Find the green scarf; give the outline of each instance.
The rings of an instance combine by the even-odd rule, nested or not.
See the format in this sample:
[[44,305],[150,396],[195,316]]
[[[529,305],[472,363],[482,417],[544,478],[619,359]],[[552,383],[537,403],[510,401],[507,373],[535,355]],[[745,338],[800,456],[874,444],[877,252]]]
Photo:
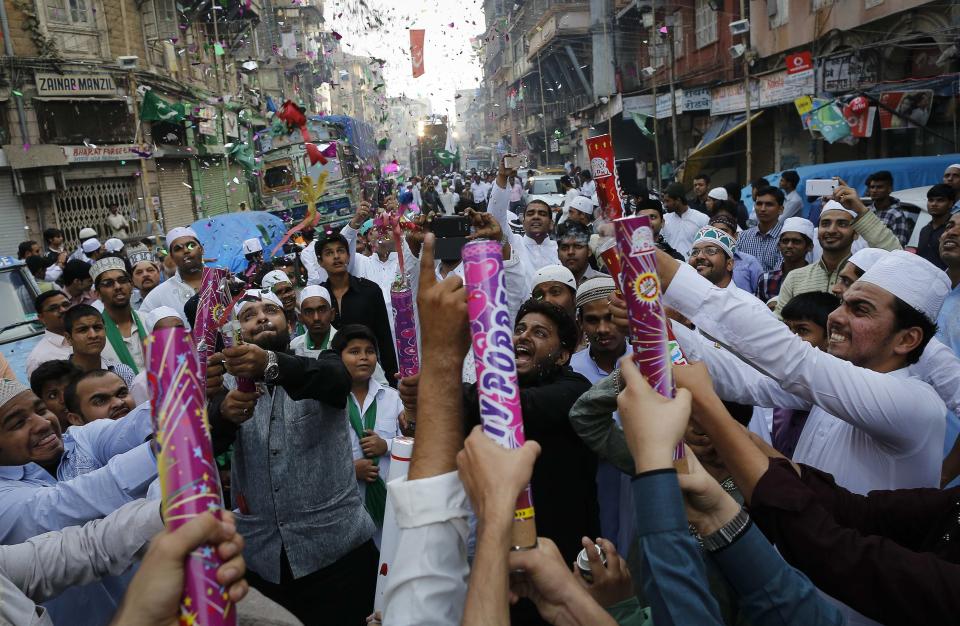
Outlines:
[[[324,350],[328,349],[330,342],[332,333],[330,328],[328,331],[322,343],[319,348],[320,350]],[[308,332],[307,331],[305,339],[305,347],[310,350],[318,349],[314,345],[313,341]]]
[[[382,527],[385,509],[386,488],[384,479],[379,476],[374,482],[366,484],[365,497],[365,506],[378,528]],[[348,412],[350,423],[359,439],[365,438],[365,430],[372,430],[375,426],[377,407],[375,399],[361,418],[359,408],[355,399],[351,396],[348,402]],[[378,456],[372,459],[373,465],[379,465]]]
[[[110,317],[108,313],[104,309],[102,316],[104,323],[106,338],[110,343],[121,362],[131,368],[135,374],[140,372],[124,341],[124,339],[117,326]],[[132,318],[137,327],[139,340],[142,342],[146,339],[146,333],[137,312],[131,311]]]

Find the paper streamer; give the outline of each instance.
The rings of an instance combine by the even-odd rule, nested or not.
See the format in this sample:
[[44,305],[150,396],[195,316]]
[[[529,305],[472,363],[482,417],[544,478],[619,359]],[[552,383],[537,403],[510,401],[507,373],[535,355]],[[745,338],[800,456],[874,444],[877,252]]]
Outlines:
[[[659,277],[657,273],[654,234],[648,218],[643,215],[618,219],[613,222],[620,264],[619,281],[628,311],[631,345],[634,351],[633,359],[651,387],[667,398],[672,398],[675,394],[668,341],[669,322],[662,304]],[[675,453],[675,459],[683,458],[683,448],[680,442]]]
[[[501,242],[477,239],[464,245],[462,255],[476,373],[482,425],[484,432],[502,446],[508,448],[520,448],[525,441],[513,342],[513,322],[509,313],[503,266]],[[536,546],[535,517],[531,490],[528,484],[518,497],[515,510],[512,547],[517,550]]]
[[389,474],[387,478],[387,496],[380,548],[380,558],[374,604],[374,612],[383,611],[383,605],[384,595],[391,567],[397,550],[399,535],[399,529],[391,500],[391,491],[389,485],[396,480],[407,477],[414,444],[414,438],[401,436],[393,439],[391,450]]
[[404,378],[415,375],[419,372],[418,338],[414,308],[413,294],[404,277],[399,275],[391,290],[391,302],[394,312],[394,320],[395,342],[400,376]]
[[203,267],[194,330],[194,335],[197,339],[197,349],[200,361],[199,370],[201,378],[205,380],[208,360],[215,350],[217,333],[218,334],[217,319],[221,317],[228,302],[224,300],[224,283],[227,277],[226,269]]
[[[200,362],[190,333],[181,327],[155,330],[145,341],[154,425],[156,435],[157,461],[161,488],[163,517],[168,530],[174,530],[206,511],[212,511],[220,519],[223,505],[218,470],[214,460],[205,403],[205,381],[200,375]],[[200,626],[234,626],[237,622],[235,609],[226,591],[216,580],[216,571],[223,562],[212,545],[202,545],[189,555],[185,563],[185,579],[179,614],[180,624],[196,624]]]

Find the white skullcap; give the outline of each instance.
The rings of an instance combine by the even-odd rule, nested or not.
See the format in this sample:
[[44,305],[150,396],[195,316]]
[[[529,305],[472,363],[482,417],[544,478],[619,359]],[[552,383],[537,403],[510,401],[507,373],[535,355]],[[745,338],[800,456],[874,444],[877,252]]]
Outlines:
[[79,239],[83,240],[93,238],[97,236],[97,232],[93,228],[85,227],[80,230],[78,235]]
[[853,218],[857,218],[858,214],[854,210],[848,209],[838,202],[834,200],[828,200],[823,206],[821,210],[821,215],[828,211],[835,210],[842,211],[848,214]]
[[805,236],[811,241],[815,241],[815,227],[813,223],[807,219],[800,217],[790,217],[785,219],[781,230],[781,234],[787,232],[792,232],[801,234]]
[[0,379],[0,406],[4,405],[16,396],[25,391],[31,391],[30,387],[25,385],[19,381],[14,379]]
[[710,190],[707,195],[711,198],[722,201],[727,201],[729,198],[727,191],[722,187],[717,187]]
[[865,272],[872,268],[877,262],[888,254],[888,251],[878,248],[863,248],[858,250],[848,259],[848,263],[852,264],[861,270],[861,272]]
[[277,284],[285,282],[292,282],[288,275],[283,270],[272,270],[262,277],[261,282],[261,288],[265,290],[271,290]]
[[101,244],[97,238],[92,238],[84,241],[81,245],[83,252],[88,254],[96,251],[100,249]]
[[244,306],[253,302],[271,301],[282,309],[282,304],[279,298],[271,292],[258,289],[249,289],[245,291],[244,295],[234,308],[234,316],[238,318]]
[[153,332],[156,325],[160,320],[168,318],[176,318],[182,321],[182,317],[177,311],[170,307],[166,306],[160,306],[145,314],[142,318],[146,327],[147,332]]
[[535,273],[531,289],[531,291],[541,284],[547,282],[553,281],[562,283],[576,291],[577,287],[576,280],[571,271],[566,267],[562,265],[549,265],[542,268]]
[[130,263],[131,268],[135,268],[138,264],[143,262],[156,263],[156,260],[151,252],[147,251],[138,251],[140,252],[135,252],[128,255],[128,259]]
[[960,164],[952,164],[947,166],[944,173],[949,170],[951,169],[955,169],[960,170]]
[[869,269],[863,275],[858,281],[870,283],[887,291],[905,302],[932,322],[936,321],[944,301],[951,288],[951,284],[947,274],[922,257],[902,250],[888,252]]
[[126,267],[122,259],[115,257],[103,257],[92,264],[90,271],[90,275],[93,280],[96,281],[99,275],[112,270],[120,270],[126,272]]
[[123,249],[124,245],[123,241],[118,238],[110,238],[105,241],[104,246],[107,252],[114,253],[120,252]]
[[185,237],[191,237],[199,242],[199,238],[194,230],[188,227],[177,227],[170,230],[166,235],[166,241],[167,247],[171,247],[176,240]]
[[331,304],[331,298],[327,289],[320,285],[309,285],[299,292],[297,302],[298,308],[307,299],[313,297],[319,297],[325,300],[329,304]]
[[262,246],[261,242],[259,238],[251,238],[243,241],[242,248],[244,255],[258,252],[262,252]]
[[612,277],[607,276],[593,277],[581,284],[576,293],[576,307],[579,308],[588,303],[599,300],[606,300],[608,296],[615,292],[615,284]]
[[594,209],[593,202],[588,198],[584,196],[578,196],[571,200],[567,208],[577,210],[587,215],[593,215]]

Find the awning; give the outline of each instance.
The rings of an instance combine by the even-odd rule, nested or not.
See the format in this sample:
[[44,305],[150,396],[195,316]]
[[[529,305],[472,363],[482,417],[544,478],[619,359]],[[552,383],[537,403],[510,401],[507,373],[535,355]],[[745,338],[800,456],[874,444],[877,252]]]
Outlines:
[[[707,129],[698,145],[685,160],[682,183],[686,186],[691,186],[695,176],[700,173],[703,163],[715,155],[724,141],[746,126],[746,112],[732,114],[716,118]],[[751,123],[763,114],[762,110],[751,113]]]
[[46,167],[56,167],[69,165],[62,146],[49,144],[32,145],[25,151],[23,145],[3,145],[4,152],[12,169],[16,170]]

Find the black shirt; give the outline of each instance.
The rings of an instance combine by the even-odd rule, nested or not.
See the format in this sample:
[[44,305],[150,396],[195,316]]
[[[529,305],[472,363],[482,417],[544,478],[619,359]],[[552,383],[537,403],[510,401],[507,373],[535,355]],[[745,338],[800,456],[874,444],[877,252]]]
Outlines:
[[398,371],[398,367],[391,329],[382,291],[379,285],[370,280],[350,275],[348,289],[339,301],[333,295],[333,289],[328,280],[322,284],[331,294],[335,315],[332,325],[339,330],[348,324],[361,324],[369,328],[377,338],[379,353],[379,361],[391,386],[397,386],[394,376]]
[[917,254],[926,259],[941,269],[946,269],[946,265],[940,257],[939,250],[939,241],[947,226],[947,221],[935,228],[932,223],[928,223],[920,231],[917,249]]

